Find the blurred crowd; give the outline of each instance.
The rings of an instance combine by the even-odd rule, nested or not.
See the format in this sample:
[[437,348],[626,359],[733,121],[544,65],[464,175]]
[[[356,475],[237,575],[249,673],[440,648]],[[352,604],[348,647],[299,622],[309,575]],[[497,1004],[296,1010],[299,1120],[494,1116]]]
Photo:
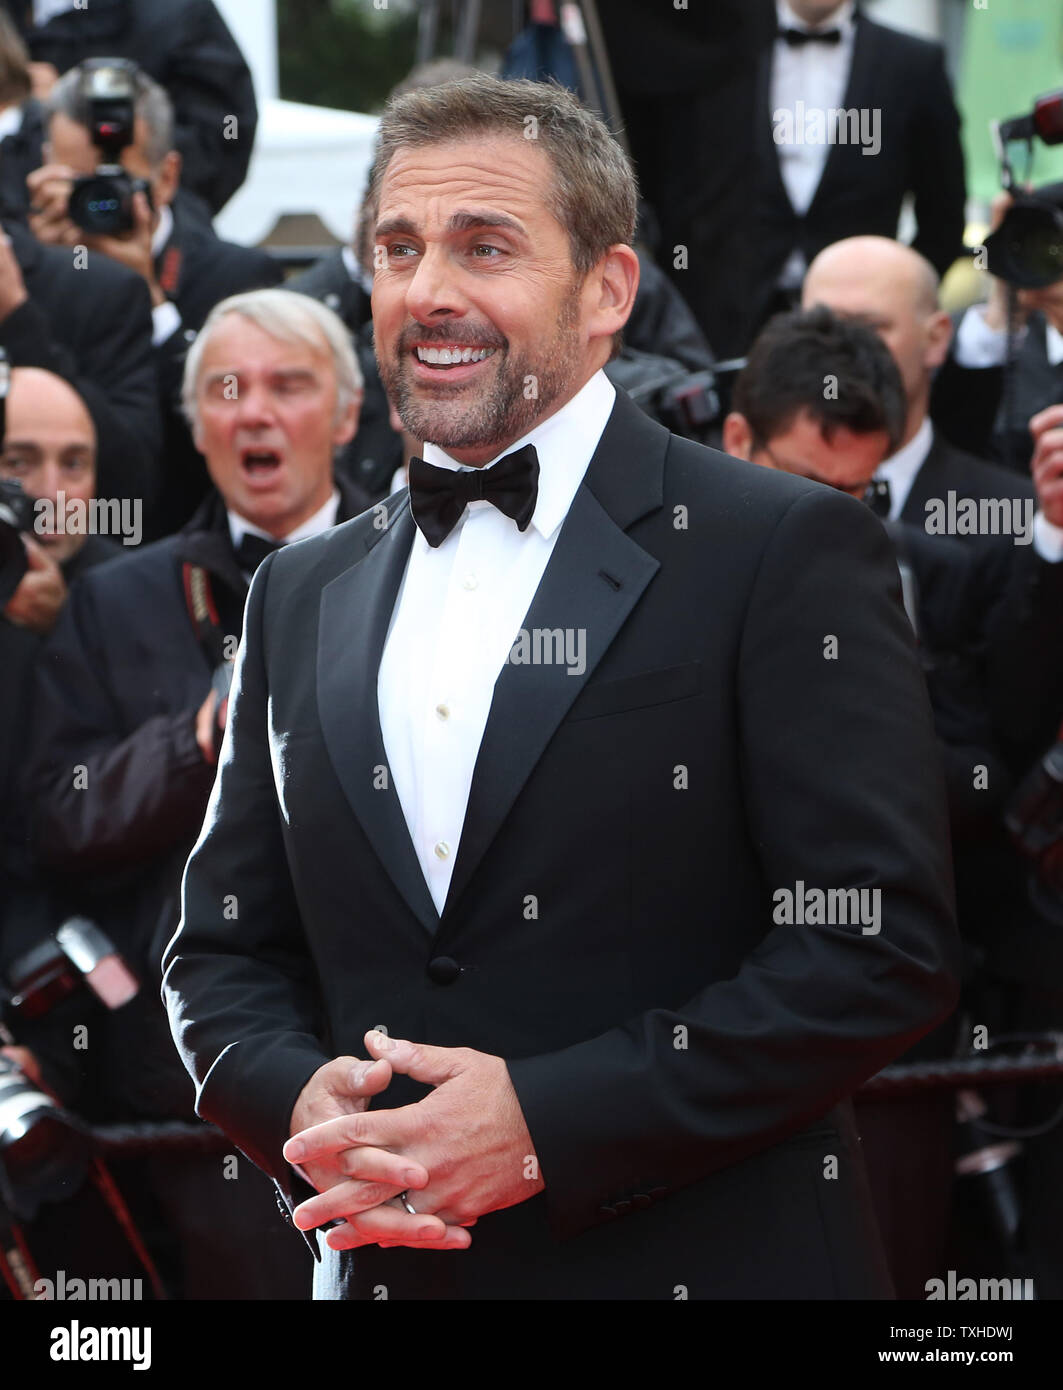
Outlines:
[[[29,1272],[147,1277],[157,1297],[307,1298],[308,1250],[278,1214],[270,1182],[230,1146],[192,1143],[193,1095],[159,1000],[161,954],[177,926],[179,881],[211,794],[249,578],[270,550],[348,520],[404,485],[405,463],[423,442],[406,437],[377,373],[372,334],[373,217],[364,207],[349,241],[293,273],[267,250],[221,241],[211,220],[245,179],[257,128],[254,90],[245,60],[210,0],[4,0],[0,10],[0,347],[6,356],[0,502],[0,1295],[25,1296]],[[601,9],[624,126],[641,185],[638,301],[608,375],[668,428],[762,465],[798,473],[866,500],[890,533],[934,712],[949,798],[959,919],[968,958],[964,997],[955,1015],[901,1061],[916,1064],[987,1055],[1001,1041],[1063,1034],[1063,743],[1063,642],[1063,274],[1036,288],[1009,285],[980,268],[980,301],[951,314],[941,306],[940,277],[964,258],[966,188],[960,122],[940,45],[874,23],[848,0],[710,6],[712,16],[619,0]],[[860,1098],[857,1111],[878,1214],[899,1295],[916,1298],[949,1268],[1034,1278],[1039,1298],[1063,1295],[1063,1085],[1046,1078],[1022,1084],[943,1086]],[[505,75],[545,76],[559,38],[555,5],[531,4]],[[37,1125],[40,1147],[17,1163],[16,1082],[51,1100],[77,1123]],[[808,113],[838,108],[879,114],[835,141],[810,134]],[[459,79],[468,70],[447,59],[416,67],[402,87]],[[127,1136],[104,1161],[82,1142],[89,1127]],[[906,198],[917,224],[910,246],[895,238]],[[49,1187],[42,1151],[69,1150]],[[1003,194],[991,214],[999,227],[1014,199]]]

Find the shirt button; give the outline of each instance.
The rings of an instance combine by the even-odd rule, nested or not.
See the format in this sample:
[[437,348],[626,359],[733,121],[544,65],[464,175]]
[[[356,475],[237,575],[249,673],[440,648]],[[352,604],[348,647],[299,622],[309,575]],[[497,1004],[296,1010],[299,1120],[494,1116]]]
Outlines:
[[475,590],[478,586],[478,581],[476,575],[469,573],[471,574],[466,575],[463,581],[463,588],[470,591]]
[[434,847],[434,851],[437,857],[441,859],[447,858],[450,852],[450,848],[447,842],[440,840]]
[[450,717],[450,711],[448,705],[441,703],[435,707],[435,711],[439,719],[445,721]]

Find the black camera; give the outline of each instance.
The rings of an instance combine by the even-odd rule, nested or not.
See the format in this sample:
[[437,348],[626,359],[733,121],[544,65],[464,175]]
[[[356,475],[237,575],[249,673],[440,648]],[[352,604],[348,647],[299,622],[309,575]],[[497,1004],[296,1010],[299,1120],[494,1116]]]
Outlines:
[[85,1175],[91,1151],[90,1138],[82,1125],[5,1056],[0,1053],[0,1205],[22,1221],[32,1221],[42,1203],[61,1201],[78,1189]]
[[85,121],[94,144],[101,152],[102,162],[93,174],[75,179],[67,214],[75,224],[92,234],[115,236],[131,231],[134,227],[133,198],[137,192],[144,192],[151,204],[150,186],[145,180],[132,178],[119,162],[121,154],[134,140],[137,65],[128,60],[119,58],[96,58],[83,62],[78,98],[86,113]]
[[1048,145],[1063,143],[1063,94],[1063,90],[1038,98],[1030,114],[990,124],[1001,169],[1002,188],[1013,193],[1014,201],[1007,211],[999,228],[986,239],[988,269],[997,278],[1023,289],[1041,289],[1063,278],[1063,183],[1055,183],[1030,192],[1017,191],[1007,147],[1011,141],[1025,141],[1029,161],[1035,138]]

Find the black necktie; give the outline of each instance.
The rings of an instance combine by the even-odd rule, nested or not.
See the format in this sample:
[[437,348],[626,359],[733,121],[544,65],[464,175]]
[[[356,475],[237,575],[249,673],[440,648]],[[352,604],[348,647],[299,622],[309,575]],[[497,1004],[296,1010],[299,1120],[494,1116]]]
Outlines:
[[810,43],[821,43],[833,46],[841,42],[842,35],[841,30],[836,28],[828,30],[805,30],[780,27],[777,32],[777,37],[783,40],[791,47],[801,47]]
[[460,471],[434,466],[417,457],[411,457],[409,465],[410,504],[415,521],[431,546],[438,547],[450,533],[472,500],[485,499],[515,521],[522,533],[530,523],[537,502],[539,465],[535,447],[529,444],[501,458],[492,467]]
[[237,562],[244,573],[254,573],[260,563],[270,554],[283,546],[284,542],[262,537],[246,531],[235,551]]
[[863,500],[878,517],[889,518],[891,507],[891,493],[889,481],[884,478],[872,478],[865,492]]

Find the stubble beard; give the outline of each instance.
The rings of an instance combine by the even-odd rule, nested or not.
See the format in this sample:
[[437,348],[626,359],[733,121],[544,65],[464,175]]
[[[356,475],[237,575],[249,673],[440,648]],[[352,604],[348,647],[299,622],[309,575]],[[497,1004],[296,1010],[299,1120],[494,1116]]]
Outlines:
[[554,340],[536,361],[526,352],[514,357],[500,344],[490,361],[498,361],[493,381],[457,390],[452,398],[427,399],[410,380],[410,355],[403,349],[387,360],[376,354],[383,385],[406,431],[417,441],[430,442],[444,450],[485,448],[497,443],[499,450],[529,432],[541,417],[572,388],[581,364],[576,326],[578,322],[578,286],[565,299]]

